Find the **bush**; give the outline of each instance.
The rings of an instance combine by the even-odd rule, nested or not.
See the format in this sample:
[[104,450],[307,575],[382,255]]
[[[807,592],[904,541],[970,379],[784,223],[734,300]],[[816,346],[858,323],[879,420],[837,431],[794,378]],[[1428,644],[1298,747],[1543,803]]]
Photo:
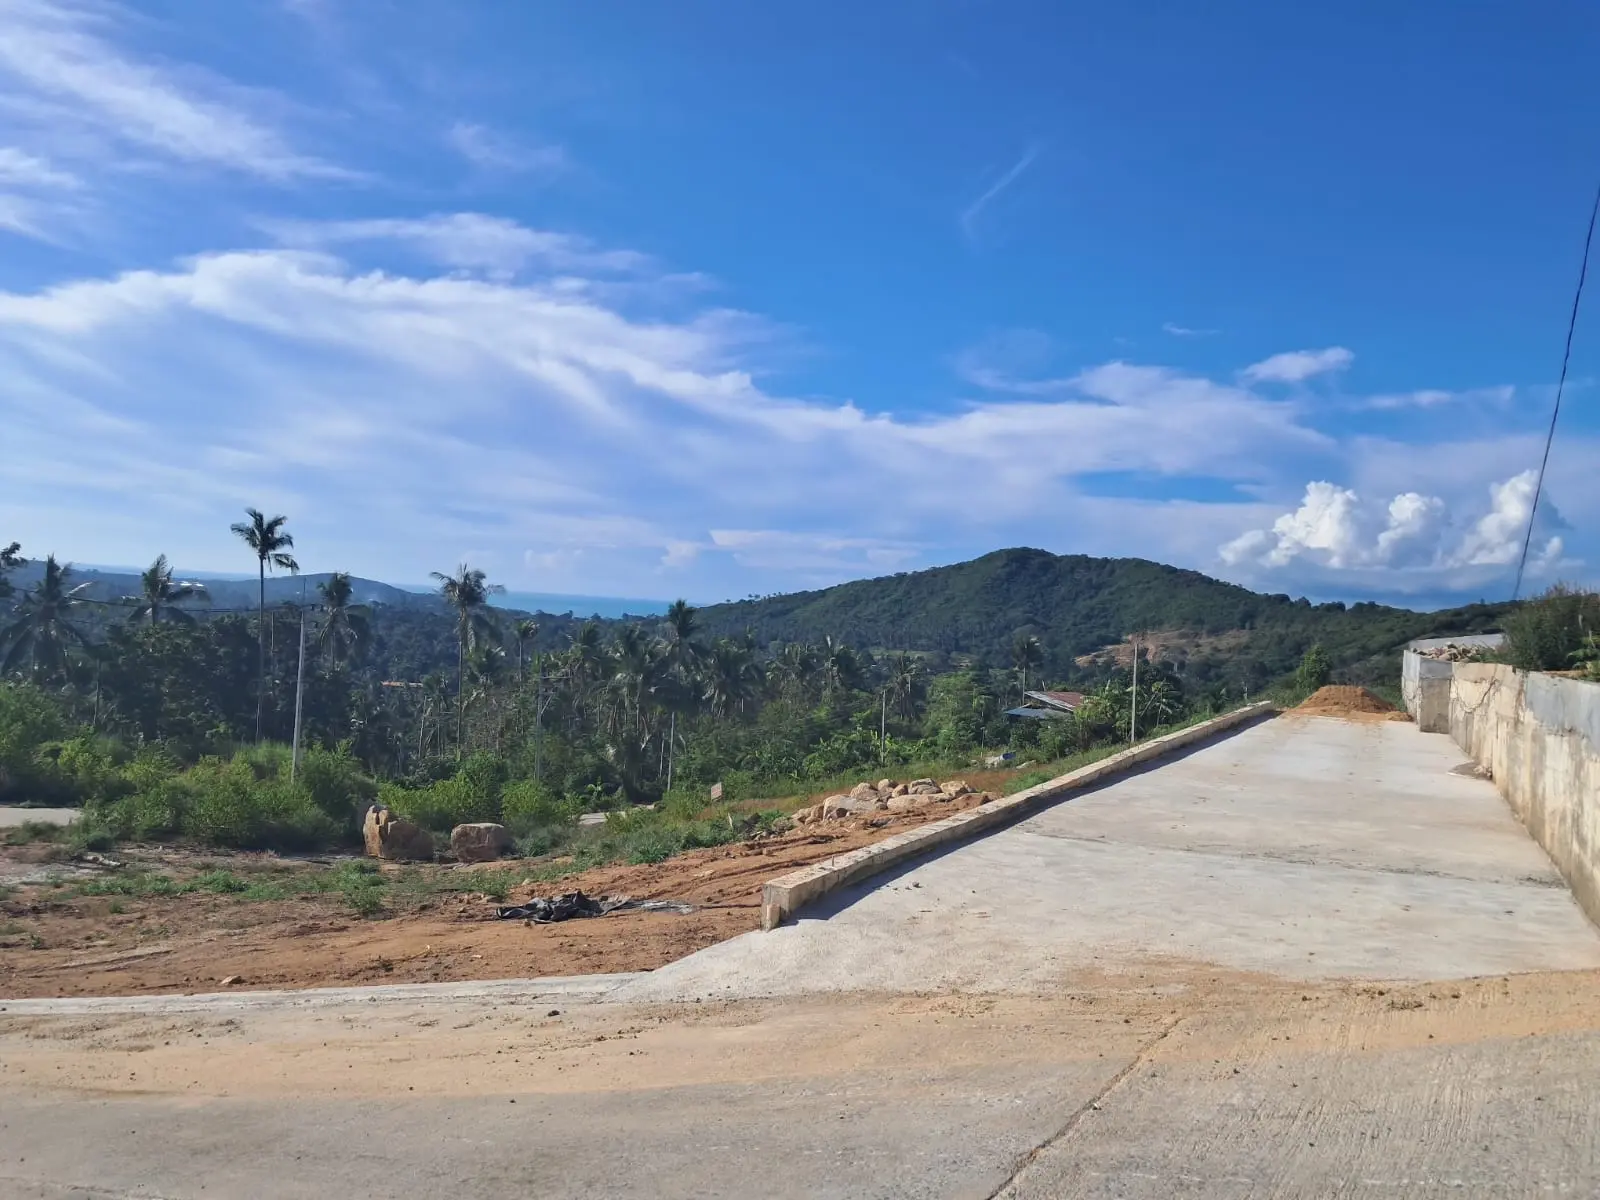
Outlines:
[[1304,654],[1296,673],[1296,682],[1301,690],[1309,694],[1328,684],[1332,674],[1332,663],[1327,653],[1320,644],[1314,644]]
[[297,780],[320,810],[337,823],[353,827],[378,794],[377,785],[363,772],[361,764],[342,746],[336,750],[312,748],[303,752]]
[[1523,602],[1506,617],[1504,657],[1511,665],[1528,670],[1561,670],[1573,667],[1573,655],[1582,651],[1587,636],[1600,630],[1600,594],[1558,583],[1539,597]]
[[501,797],[502,821],[513,834],[520,836],[538,828],[573,824],[578,815],[580,806],[577,802],[557,796],[551,788],[537,780],[525,779],[506,785]]

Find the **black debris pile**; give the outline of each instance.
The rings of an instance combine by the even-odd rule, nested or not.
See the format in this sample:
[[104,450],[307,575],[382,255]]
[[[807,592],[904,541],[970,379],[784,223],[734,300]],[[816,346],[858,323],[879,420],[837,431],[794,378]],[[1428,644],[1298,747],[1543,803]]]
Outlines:
[[547,898],[536,897],[523,904],[497,907],[497,918],[503,920],[522,920],[534,923],[553,923],[571,919],[602,916],[609,912],[627,909],[647,911],[667,911],[685,914],[693,912],[693,907],[684,903],[672,901],[636,901],[626,897],[589,897],[580,890]]

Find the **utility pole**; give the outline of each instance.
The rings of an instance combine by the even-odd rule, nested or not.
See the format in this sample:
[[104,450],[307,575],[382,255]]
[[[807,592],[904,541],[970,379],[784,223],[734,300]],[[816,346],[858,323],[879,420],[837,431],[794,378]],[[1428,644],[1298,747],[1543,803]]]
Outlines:
[[536,651],[535,658],[536,679],[535,726],[535,781],[542,781],[542,732],[544,660]]
[[1136,743],[1137,723],[1138,650],[1138,641],[1136,633],[1132,638],[1133,651],[1129,738],[1131,744]]
[[299,643],[290,780],[292,787],[296,778],[300,757],[306,649],[305,581],[302,577],[302,593],[300,611]]
[[886,758],[886,717],[888,688],[885,687],[882,696],[880,719],[880,763]]

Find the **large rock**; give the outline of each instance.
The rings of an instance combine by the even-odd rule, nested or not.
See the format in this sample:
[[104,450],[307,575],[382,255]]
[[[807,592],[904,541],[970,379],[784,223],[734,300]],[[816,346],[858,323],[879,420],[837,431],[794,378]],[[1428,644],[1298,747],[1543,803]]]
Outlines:
[[821,817],[821,805],[812,805],[793,812],[791,819],[798,825],[803,825],[815,822]]
[[891,812],[901,812],[914,811],[926,805],[929,798],[923,795],[904,795],[892,796],[887,802],[887,809]]
[[931,779],[920,779],[911,782],[908,790],[911,795],[929,795],[940,794],[942,790],[939,784]]
[[491,861],[499,858],[513,847],[513,840],[508,830],[502,825],[490,822],[459,824],[451,832],[451,849],[460,862],[467,863]]
[[895,786],[894,781],[886,778],[877,782],[876,789],[881,797],[887,797],[892,791]]
[[944,794],[951,797],[959,797],[970,793],[973,789],[963,780],[951,780],[943,783],[940,788]]
[[878,790],[871,783],[863,782],[856,785],[850,792],[850,798],[860,801],[875,802],[878,798]]
[[433,835],[410,821],[396,816],[387,808],[381,805],[374,805],[368,809],[363,822],[363,835],[366,851],[369,856],[391,861],[427,861],[434,857]]
[[827,797],[822,804],[822,818],[827,820],[842,819],[875,811],[877,802],[873,800],[862,800],[843,795]]

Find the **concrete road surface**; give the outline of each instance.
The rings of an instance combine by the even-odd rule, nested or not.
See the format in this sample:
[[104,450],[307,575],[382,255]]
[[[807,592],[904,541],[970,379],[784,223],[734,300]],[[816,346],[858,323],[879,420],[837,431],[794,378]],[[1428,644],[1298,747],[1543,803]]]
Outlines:
[[739,938],[652,973],[579,985],[353,992],[312,1005],[230,996],[225,1003],[0,1002],[0,1197],[614,1196],[1497,1196],[1600,1195],[1600,939],[1489,785],[1465,772],[1453,744],[1407,725],[1292,718],[1269,721],[858,890],[783,930]]

